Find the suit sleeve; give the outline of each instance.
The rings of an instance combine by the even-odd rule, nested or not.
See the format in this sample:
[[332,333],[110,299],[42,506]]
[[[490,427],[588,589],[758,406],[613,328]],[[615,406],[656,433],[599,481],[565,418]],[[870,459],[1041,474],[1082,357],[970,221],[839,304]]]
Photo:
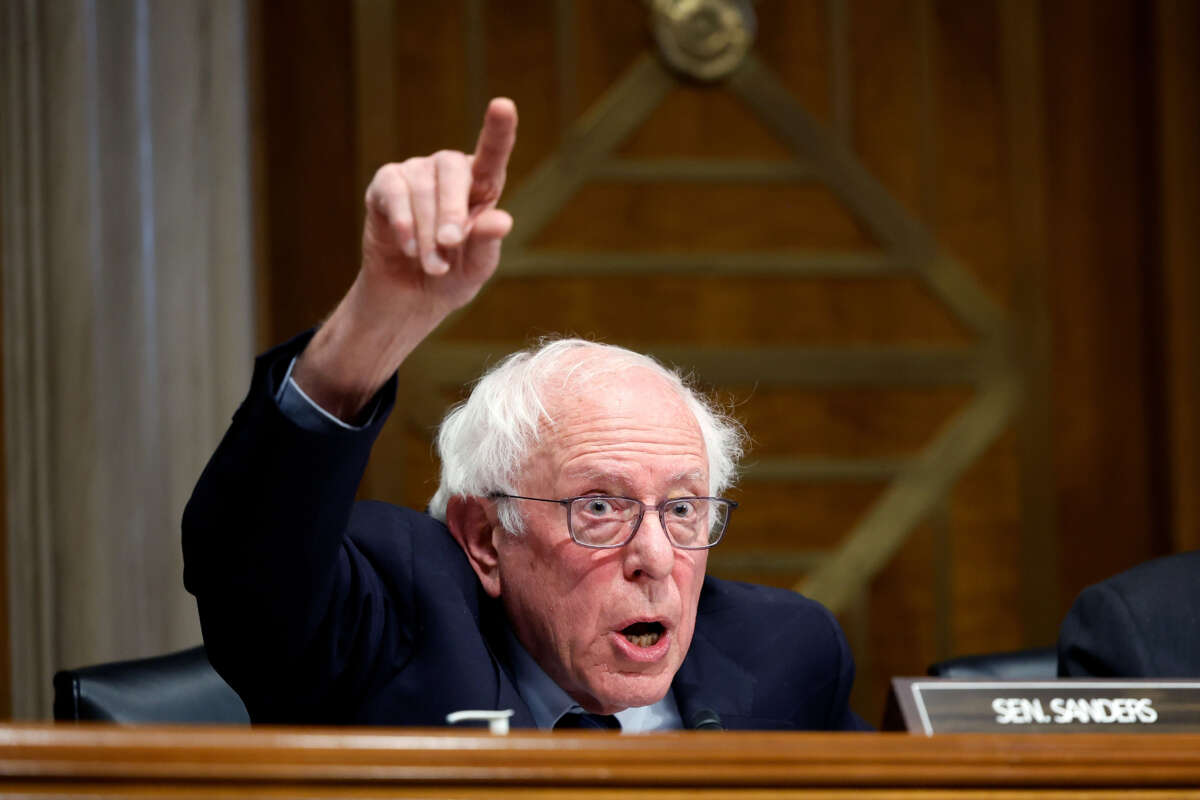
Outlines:
[[299,427],[278,409],[276,392],[292,358],[307,344],[307,334],[258,358],[251,388],[198,482],[183,516],[184,584],[197,600],[208,656],[219,673],[240,693],[255,722],[332,722],[354,704],[354,695],[369,685],[375,664],[402,653],[409,624],[404,610],[412,606],[391,587],[385,587],[368,559],[346,535],[356,492],[373,443],[395,398],[395,377],[382,391],[383,410],[365,429],[316,432]]
[[1058,673],[1060,677],[1134,677],[1148,674],[1147,656],[1139,628],[1128,605],[1120,592],[1109,583],[1100,583],[1087,588],[1078,597],[1061,625],[1058,643]]

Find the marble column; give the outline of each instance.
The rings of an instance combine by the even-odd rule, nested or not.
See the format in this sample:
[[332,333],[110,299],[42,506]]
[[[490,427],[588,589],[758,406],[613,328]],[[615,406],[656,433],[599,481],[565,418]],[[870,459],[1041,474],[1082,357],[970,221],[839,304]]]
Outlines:
[[200,642],[194,602],[182,589],[178,522],[187,496],[246,385],[251,364],[253,297],[245,12],[243,0],[0,0],[0,192],[3,202],[4,425],[6,438],[8,571],[14,715],[20,719],[49,716],[52,672],[63,667],[160,653]]

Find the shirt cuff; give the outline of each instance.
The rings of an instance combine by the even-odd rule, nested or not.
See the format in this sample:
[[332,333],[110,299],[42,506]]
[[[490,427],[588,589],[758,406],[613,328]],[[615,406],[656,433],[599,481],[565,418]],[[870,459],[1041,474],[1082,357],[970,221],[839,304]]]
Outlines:
[[291,377],[298,355],[291,360],[275,399],[280,409],[289,420],[305,430],[315,433],[333,433],[341,430],[360,431],[374,424],[380,405],[380,396],[378,392],[370,402],[364,422],[360,425],[352,425],[331,414],[310,398]]

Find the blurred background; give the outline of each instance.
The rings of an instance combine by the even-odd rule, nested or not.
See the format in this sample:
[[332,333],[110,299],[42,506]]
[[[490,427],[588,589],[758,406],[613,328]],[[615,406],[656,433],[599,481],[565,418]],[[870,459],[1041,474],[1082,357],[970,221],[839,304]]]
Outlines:
[[54,669],[163,652],[200,641],[193,602],[181,589],[177,518],[248,381],[253,353],[316,324],[354,277],[364,188],[380,164],[443,148],[470,149],[487,98],[503,94],[517,101],[521,125],[503,206],[517,220],[497,276],[466,311],[449,320],[402,368],[399,406],[376,448],[360,494],[422,508],[436,486],[430,433],[446,407],[483,366],[545,333],[572,333],[647,351],[685,368],[733,409],[752,435],[729,535],[709,560],[714,575],[796,588],[830,605],[845,626],[860,667],[854,707],[877,723],[890,680],[952,655],[1052,644],[1065,611],[1080,588],[1150,557],[1199,546],[1200,264],[1200,6],[1190,0],[575,0],[317,1],[0,0],[0,24],[5,483],[5,615],[0,616],[0,715],[47,717]]

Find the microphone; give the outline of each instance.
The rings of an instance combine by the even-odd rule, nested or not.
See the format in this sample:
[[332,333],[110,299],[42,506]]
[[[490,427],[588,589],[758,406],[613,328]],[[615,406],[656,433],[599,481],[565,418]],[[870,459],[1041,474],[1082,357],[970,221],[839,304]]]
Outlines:
[[724,727],[718,714],[710,708],[701,708],[691,715],[690,720],[690,728],[697,730],[724,730]]

